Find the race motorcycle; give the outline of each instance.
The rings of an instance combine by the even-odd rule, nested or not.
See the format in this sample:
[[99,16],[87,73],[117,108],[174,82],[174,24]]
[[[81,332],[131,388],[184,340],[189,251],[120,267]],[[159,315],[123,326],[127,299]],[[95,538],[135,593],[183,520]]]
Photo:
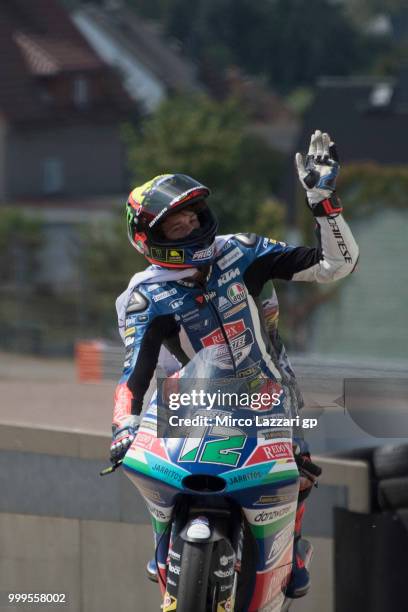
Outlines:
[[[291,428],[282,406],[267,405],[260,408],[236,406],[226,408],[223,402],[214,403],[211,408],[189,404],[172,413],[168,400],[191,388],[214,394],[214,389],[231,392],[231,379],[219,379],[220,366],[225,369],[225,358],[207,348],[202,350],[175,377],[161,382],[144,415],[138,432],[122,463],[123,468],[144,499],[150,514],[156,543],[155,557],[158,569],[158,580],[163,597],[162,612],[282,612],[288,610],[292,600],[285,597],[285,590],[291,574],[294,530],[299,484],[299,472],[293,452]],[[308,567],[312,554],[312,545],[303,539],[299,548],[304,563]],[[234,389],[250,389],[249,398],[254,398],[254,378],[249,383],[242,377],[234,381]],[[118,464],[103,472],[114,471]]]

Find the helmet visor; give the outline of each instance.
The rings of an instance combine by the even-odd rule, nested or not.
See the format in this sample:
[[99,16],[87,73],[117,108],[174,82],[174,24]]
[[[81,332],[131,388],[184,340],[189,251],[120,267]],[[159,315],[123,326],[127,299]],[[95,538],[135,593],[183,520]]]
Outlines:
[[205,192],[208,196],[208,191],[202,184],[187,176],[176,174],[177,175],[166,176],[158,180],[151,189],[146,191],[143,195],[143,206],[146,212],[153,216],[152,226],[173,205],[183,200],[183,195],[188,200]]
[[156,244],[165,245],[171,245],[175,246],[180,245],[188,246],[196,244],[200,244],[207,241],[210,236],[213,241],[213,236],[217,229],[217,222],[214,216],[204,200],[201,199],[191,204],[188,200],[185,204],[181,204],[175,208],[174,212],[187,209],[196,213],[198,222],[198,228],[192,230],[184,236],[179,238],[166,236],[162,225],[164,220],[168,218],[172,213],[171,209],[149,233]]

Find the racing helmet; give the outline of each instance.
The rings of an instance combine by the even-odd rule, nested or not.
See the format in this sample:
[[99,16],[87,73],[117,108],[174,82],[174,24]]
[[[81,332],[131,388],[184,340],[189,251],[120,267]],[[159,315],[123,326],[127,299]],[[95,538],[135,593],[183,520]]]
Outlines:
[[[210,190],[194,179],[184,174],[162,174],[136,188],[130,193],[126,206],[127,227],[129,240],[139,253],[143,254],[150,263],[167,268],[188,268],[207,265],[213,261],[215,248],[214,241],[218,226],[217,221],[204,200],[210,195]],[[173,240],[167,239],[160,228],[161,223],[172,213],[181,210],[187,206],[191,207],[197,215],[200,226],[184,238]]]

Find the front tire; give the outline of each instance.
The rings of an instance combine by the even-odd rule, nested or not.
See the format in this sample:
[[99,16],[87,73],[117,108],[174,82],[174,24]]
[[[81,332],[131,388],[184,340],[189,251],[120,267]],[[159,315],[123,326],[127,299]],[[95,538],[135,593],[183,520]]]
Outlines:
[[213,546],[213,542],[200,543],[196,543],[185,541],[183,547],[177,602],[177,612],[208,612],[209,609],[207,605],[208,596],[209,576]]

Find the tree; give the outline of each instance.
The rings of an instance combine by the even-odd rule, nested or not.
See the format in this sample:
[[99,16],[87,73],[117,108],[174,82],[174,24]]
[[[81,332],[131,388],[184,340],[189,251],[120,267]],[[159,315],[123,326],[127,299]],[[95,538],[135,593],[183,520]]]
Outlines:
[[82,298],[83,302],[84,316],[88,330],[95,334],[107,335],[114,329],[116,323],[114,306],[116,297],[125,290],[131,277],[137,272],[143,270],[147,264],[146,260],[135,251],[128,241],[125,218],[124,206],[119,214],[108,223],[104,222],[90,223],[82,228],[80,245],[77,262],[85,279]]
[[31,284],[33,277],[37,271],[39,265],[38,260],[39,250],[43,242],[42,229],[41,222],[10,208],[3,208],[0,212],[0,283],[4,285],[5,283],[14,284],[18,283]]
[[[35,291],[35,281],[40,265],[39,257],[41,248],[43,244],[43,230],[41,222],[14,209],[5,207],[0,210],[0,323],[2,331],[1,340],[2,347],[26,350],[36,345],[38,339],[36,318],[33,312],[33,298]],[[30,316],[27,316],[28,303],[30,307]]]
[[[346,218],[351,220],[371,217],[378,212],[390,207],[400,210],[406,210],[408,206],[406,194],[408,193],[408,165],[383,165],[373,162],[356,162],[342,165],[339,181],[338,189],[347,205]],[[291,295],[290,292],[281,292],[283,308],[283,324],[290,344],[298,350],[305,350],[310,332],[310,317],[320,305],[336,299],[341,291],[342,284],[316,285],[309,282],[300,287],[296,287],[296,293]],[[310,212],[304,204],[304,194],[301,190],[301,197],[299,223],[305,243],[312,244],[313,240],[310,218]]]
[[[285,94],[300,86],[311,86],[320,75],[347,75],[369,70],[378,63],[378,57],[387,52],[393,41],[374,39],[364,34],[361,23],[352,19],[347,7],[324,0],[221,0],[156,0],[152,3],[145,0],[128,0],[128,4],[143,14],[159,21],[168,36],[179,41],[185,54],[202,67],[211,67],[221,70],[232,64],[251,74],[264,76],[274,88]],[[392,0],[396,6],[401,0]]]
[[[284,206],[270,196],[278,182],[282,160],[260,140],[247,132],[247,119],[233,99],[223,103],[215,102],[204,96],[173,98],[163,103],[156,113],[146,120],[138,130],[128,124],[123,132],[127,143],[133,184],[140,184],[156,175],[168,172],[179,172],[189,174],[201,181],[212,189],[211,204],[219,220],[221,233],[237,231],[254,231],[282,239],[284,216]],[[146,260],[135,252],[127,240],[124,211],[122,216],[109,223],[93,225],[84,228],[79,263],[87,280],[87,294],[84,301],[88,329],[98,330],[105,335],[115,324],[113,303],[115,299],[125,288],[131,276],[136,272],[146,267]]]
[[262,140],[248,133],[248,125],[245,115],[234,100],[218,103],[205,96],[171,98],[165,101],[154,115],[144,123],[140,132],[128,126],[126,132],[129,154],[130,169],[133,173],[133,181],[140,184],[153,176],[167,172],[178,172],[188,174],[201,181],[212,189],[211,201],[216,211],[223,232],[249,230],[256,224],[260,209],[265,200],[277,187],[283,159],[267,147]]
[[342,166],[339,184],[344,197],[347,201],[350,215],[358,218],[382,210],[386,207],[406,210],[408,206],[407,196],[408,190],[408,165],[384,165],[373,162],[356,162]]

